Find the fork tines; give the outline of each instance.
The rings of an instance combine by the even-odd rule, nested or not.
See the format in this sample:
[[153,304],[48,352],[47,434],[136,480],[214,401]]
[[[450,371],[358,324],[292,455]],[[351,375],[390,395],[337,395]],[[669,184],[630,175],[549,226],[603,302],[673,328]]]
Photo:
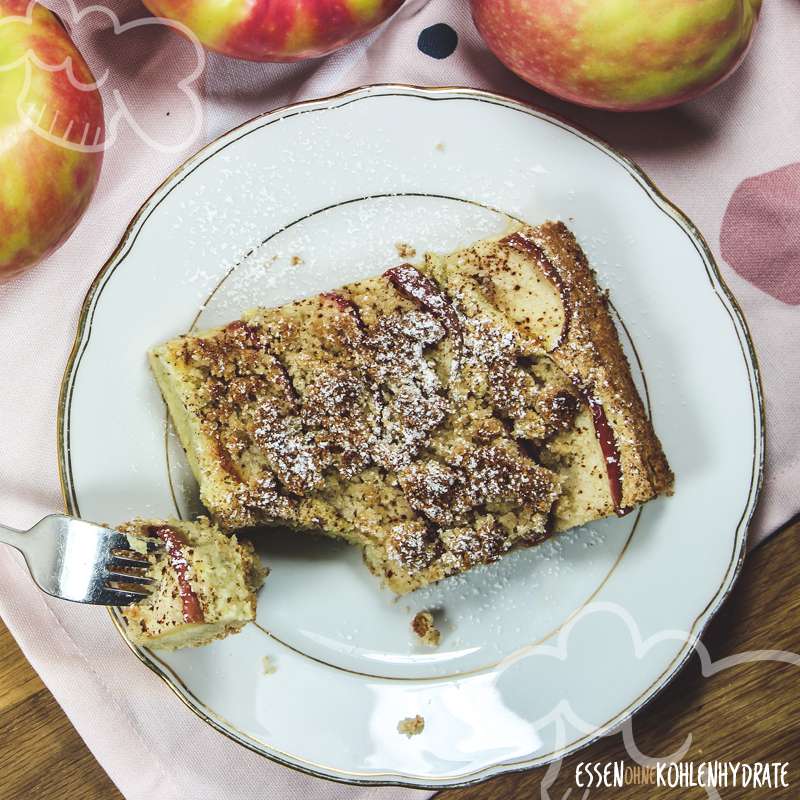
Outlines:
[[141,539],[137,536],[137,543],[142,540],[146,545],[147,552],[143,553],[133,548],[129,537],[123,534],[115,533],[109,539],[109,556],[104,576],[104,589],[112,595],[117,601],[132,602],[147,596],[154,580],[145,573],[151,564],[148,554],[157,551],[162,543],[155,539]]

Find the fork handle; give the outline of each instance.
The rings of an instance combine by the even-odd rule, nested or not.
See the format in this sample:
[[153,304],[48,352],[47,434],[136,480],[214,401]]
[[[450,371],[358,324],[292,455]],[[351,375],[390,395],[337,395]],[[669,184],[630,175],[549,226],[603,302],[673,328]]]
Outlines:
[[27,532],[18,530],[0,524],[0,542],[10,545],[25,555],[26,549],[26,544],[25,540]]

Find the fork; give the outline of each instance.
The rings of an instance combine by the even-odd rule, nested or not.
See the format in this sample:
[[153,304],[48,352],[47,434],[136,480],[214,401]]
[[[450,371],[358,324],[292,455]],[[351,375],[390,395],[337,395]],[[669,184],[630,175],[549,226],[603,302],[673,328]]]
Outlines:
[[[0,541],[13,547],[23,554],[32,578],[41,590],[52,596],[80,603],[115,606],[128,605],[147,596],[152,580],[143,573],[149,562],[146,555],[133,550],[127,536],[107,527],[59,514],[44,517],[27,532],[0,525]],[[155,540],[144,540],[149,553],[159,546]]]

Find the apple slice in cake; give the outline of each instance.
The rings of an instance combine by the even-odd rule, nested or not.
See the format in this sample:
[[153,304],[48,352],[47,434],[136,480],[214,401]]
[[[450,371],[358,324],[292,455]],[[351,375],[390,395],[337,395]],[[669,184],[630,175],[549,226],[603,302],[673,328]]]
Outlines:
[[513,548],[533,544],[556,532],[626,510],[672,490],[672,474],[636,391],[603,295],[575,238],[562,223],[523,226],[445,256],[429,254],[419,266],[401,264],[382,275],[277,308],[253,310],[224,327],[174,339],[151,350],[150,362],[199,485],[202,502],[226,530],[278,525],[340,537],[363,548],[366,564],[396,592],[402,593],[494,559]]

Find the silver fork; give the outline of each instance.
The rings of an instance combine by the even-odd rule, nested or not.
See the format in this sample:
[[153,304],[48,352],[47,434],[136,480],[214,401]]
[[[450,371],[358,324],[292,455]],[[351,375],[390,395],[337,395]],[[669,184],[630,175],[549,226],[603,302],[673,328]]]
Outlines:
[[[63,515],[48,515],[26,532],[0,525],[0,541],[12,546],[22,553],[35,583],[45,592],[55,597],[82,603],[119,606],[133,603],[147,596],[152,580],[144,575],[144,569],[150,565],[146,555],[133,551],[127,536],[111,529],[92,523]],[[155,540],[144,540],[150,552],[159,546]],[[131,574],[126,569],[134,570]]]

